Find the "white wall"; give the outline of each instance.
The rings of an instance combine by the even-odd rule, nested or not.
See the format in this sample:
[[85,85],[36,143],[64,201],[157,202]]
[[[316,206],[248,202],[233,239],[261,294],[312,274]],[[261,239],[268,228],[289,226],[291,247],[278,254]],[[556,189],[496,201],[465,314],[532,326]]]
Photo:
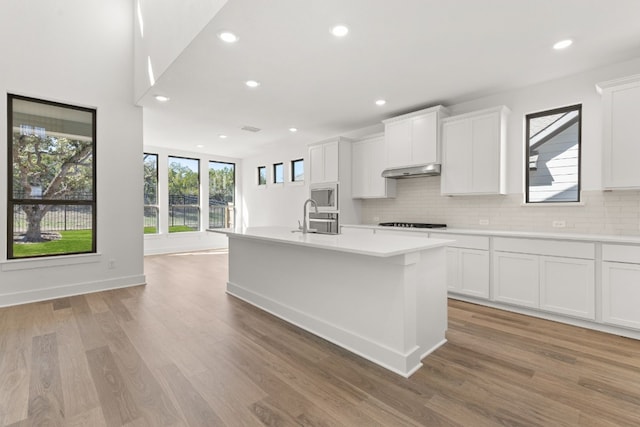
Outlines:
[[[0,259],[0,306],[144,283],[141,227],[142,215],[142,170],[140,161],[142,148],[142,111],[132,104],[133,82],[133,13],[132,0],[80,0],[60,2],[23,0],[3,2],[0,18],[0,50],[3,56],[0,90],[4,98],[9,93],[97,108],[97,246],[99,254],[32,260],[7,261],[7,204],[7,185],[0,185]],[[0,177],[7,177],[7,111],[4,99],[0,104],[0,134],[3,142],[0,151]],[[116,264],[114,269],[107,268],[110,259]]]
[[[215,161],[235,163],[236,181],[236,221],[240,222],[243,214],[242,203],[242,160],[207,154],[144,145],[144,152],[158,154],[158,175],[159,191],[158,198],[160,225],[159,234],[148,234],[144,236],[144,255],[222,248],[227,246],[227,238],[223,235],[205,231],[208,226],[208,198],[209,178],[208,173],[209,161]],[[196,232],[190,232],[168,233],[168,225],[168,188],[166,184],[168,179],[168,156],[186,157],[200,160],[200,208],[204,216],[204,221],[201,214],[201,230]],[[142,152],[139,156],[140,162],[139,166],[142,170]]]
[[[298,226],[298,220],[302,220],[303,203],[309,197],[308,176],[309,165],[307,159],[307,145],[301,144],[276,147],[271,147],[261,155],[243,159],[243,196],[242,203],[244,211],[243,226],[285,226],[294,228]],[[305,158],[305,179],[304,183],[290,181],[290,161]],[[284,163],[285,175],[285,184],[273,184],[273,163]],[[267,186],[257,186],[257,166],[267,166]]]

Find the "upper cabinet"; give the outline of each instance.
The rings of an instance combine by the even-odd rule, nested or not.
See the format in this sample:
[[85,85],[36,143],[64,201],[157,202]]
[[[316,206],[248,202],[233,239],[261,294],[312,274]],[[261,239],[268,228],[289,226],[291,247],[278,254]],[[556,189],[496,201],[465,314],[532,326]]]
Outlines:
[[334,139],[329,141],[319,143],[309,146],[310,184],[329,182],[335,182],[339,181],[339,139]]
[[386,168],[392,168],[419,165],[440,162],[440,150],[439,146],[440,128],[440,120],[448,115],[446,108],[437,106],[388,119],[383,121],[385,129]]
[[442,162],[441,193],[445,195],[506,194],[506,126],[509,109],[504,106],[498,107],[446,118],[442,122]]
[[602,94],[604,115],[603,120],[603,189],[640,189],[640,169],[637,165],[637,160],[640,156],[640,74],[620,79],[599,83],[596,88]]
[[396,189],[396,181],[391,179],[382,178],[381,174],[385,167],[385,138],[383,134],[379,134],[357,141],[352,144],[352,198],[382,198],[395,197]]

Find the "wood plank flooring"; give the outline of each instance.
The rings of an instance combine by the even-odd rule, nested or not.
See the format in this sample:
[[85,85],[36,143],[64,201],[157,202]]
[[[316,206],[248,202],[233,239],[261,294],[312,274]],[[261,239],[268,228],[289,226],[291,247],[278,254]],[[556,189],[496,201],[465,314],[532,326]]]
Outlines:
[[633,340],[456,301],[449,301],[448,343],[424,360],[424,367],[407,380],[225,294],[227,255],[223,250],[147,257],[144,264],[149,285],[0,309],[0,426],[319,426],[640,426],[640,341]]

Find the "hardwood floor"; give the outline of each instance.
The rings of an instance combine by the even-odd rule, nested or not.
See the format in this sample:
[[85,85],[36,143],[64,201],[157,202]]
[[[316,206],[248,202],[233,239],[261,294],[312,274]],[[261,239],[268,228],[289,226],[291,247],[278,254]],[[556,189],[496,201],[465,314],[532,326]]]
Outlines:
[[448,343],[424,360],[424,366],[409,379],[402,378],[225,294],[227,255],[223,252],[214,251],[149,257],[144,261],[149,285],[0,309],[0,426],[254,426],[315,426],[640,426],[640,342],[452,300],[449,304]]

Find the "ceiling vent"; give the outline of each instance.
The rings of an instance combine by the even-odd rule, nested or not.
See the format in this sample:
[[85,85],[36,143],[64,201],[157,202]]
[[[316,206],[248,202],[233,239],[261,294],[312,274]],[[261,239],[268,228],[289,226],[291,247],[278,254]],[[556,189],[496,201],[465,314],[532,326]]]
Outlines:
[[253,132],[255,133],[260,131],[261,129],[256,127],[250,126],[243,126],[241,129],[245,131]]

